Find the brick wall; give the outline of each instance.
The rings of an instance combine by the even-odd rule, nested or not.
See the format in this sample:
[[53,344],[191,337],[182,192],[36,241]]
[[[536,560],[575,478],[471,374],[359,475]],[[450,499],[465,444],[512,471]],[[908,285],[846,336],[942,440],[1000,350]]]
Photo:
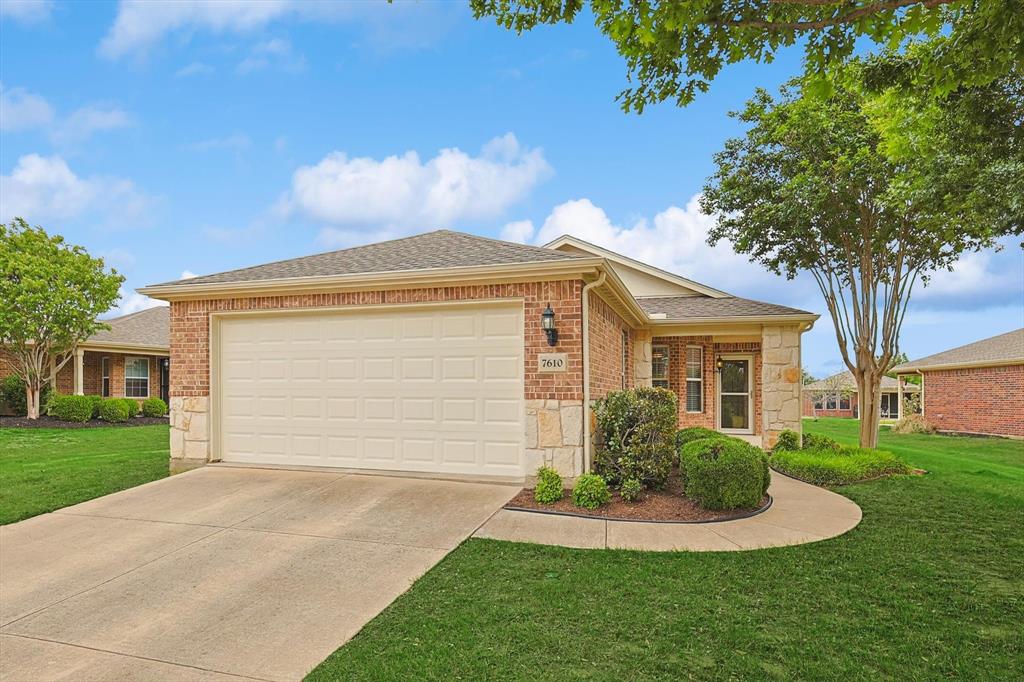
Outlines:
[[[589,294],[589,314],[590,394],[592,399],[601,398],[609,392],[623,389],[622,375],[625,371],[627,388],[634,386],[634,332],[610,306],[598,295],[592,291]],[[623,368],[623,332],[625,333],[626,362]]]
[[[667,346],[669,350],[669,388],[679,397],[678,418],[680,428],[699,426],[716,429],[717,401],[717,377],[715,363],[718,354],[743,353],[753,355],[754,391],[754,434],[762,433],[762,389],[761,344],[757,342],[715,342],[712,336],[679,336],[675,337],[653,337],[652,345]],[[700,346],[703,350],[703,362],[702,383],[703,393],[702,410],[698,412],[686,412],[686,350],[687,346]]]
[[942,431],[1024,436],[1024,365],[928,371],[924,373],[924,416]]

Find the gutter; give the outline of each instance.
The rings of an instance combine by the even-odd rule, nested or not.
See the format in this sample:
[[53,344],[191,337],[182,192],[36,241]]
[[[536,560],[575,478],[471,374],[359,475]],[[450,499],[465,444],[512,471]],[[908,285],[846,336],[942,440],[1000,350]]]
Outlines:
[[599,277],[594,281],[584,285],[582,292],[581,310],[582,314],[582,352],[583,374],[583,407],[581,414],[583,421],[583,469],[582,473],[590,472],[591,458],[591,422],[589,414],[590,406],[590,389],[589,385],[590,371],[589,332],[589,290],[602,286],[606,279],[606,272],[602,270]]

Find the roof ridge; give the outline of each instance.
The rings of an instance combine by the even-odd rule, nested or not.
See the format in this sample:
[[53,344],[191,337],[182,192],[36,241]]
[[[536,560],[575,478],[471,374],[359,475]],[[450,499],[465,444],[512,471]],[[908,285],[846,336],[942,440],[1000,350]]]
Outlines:
[[126,319],[150,312],[158,308],[169,308],[165,305],[157,305],[120,316],[103,320],[101,322],[108,323],[118,321],[122,321]]
[[936,356],[943,355],[971,347],[979,344],[993,341],[1000,338],[1023,333],[1024,327],[998,334],[954,347],[950,348],[902,363],[899,366],[905,365],[910,366],[927,360]]

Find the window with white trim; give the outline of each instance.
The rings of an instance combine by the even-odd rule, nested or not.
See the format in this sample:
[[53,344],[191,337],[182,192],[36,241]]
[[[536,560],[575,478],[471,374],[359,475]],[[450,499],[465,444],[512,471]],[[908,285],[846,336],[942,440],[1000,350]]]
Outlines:
[[149,359],[145,357],[127,357],[125,360],[125,389],[124,393],[125,397],[136,398],[147,398],[149,395]]
[[849,410],[851,407],[851,401],[849,395],[841,395],[839,399],[839,410]]
[[703,348],[699,346],[687,346],[686,351],[686,411],[690,413],[698,413],[703,411]]
[[838,402],[836,394],[829,394],[826,398],[826,409],[831,410],[836,410],[838,407]]
[[101,358],[101,397],[110,397],[110,386],[109,357],[105,356]]
[[670,387],[669,373],[670,363],[669,346],[656,345],[652,347],[652,386],[669,389]]

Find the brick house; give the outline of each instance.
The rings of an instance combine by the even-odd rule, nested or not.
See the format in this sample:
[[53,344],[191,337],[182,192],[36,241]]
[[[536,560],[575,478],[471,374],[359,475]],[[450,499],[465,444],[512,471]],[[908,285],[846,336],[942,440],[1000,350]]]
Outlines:
[[589,469],[591,421],[583,406],[611,391],[634,386],[665,386],[680,395],[679,425],[707,425],[769,446],[784,428],[800,430],[800,338],[819,316],[812,313],[736,297],[567,236],[540,248],[442,230],[412,237],[146,287],[140,292],[170,302],[170,386],[172,470],[221,461],[270,466],[322,466],[520,479],[547,463],[571,478]]
[[[859,402],[858,389],[852,373],[847,370],[817,381],[807,384],[803,388],[803,416],[808,417],[826,417],[857,418],[859,413]],[[880,413],[882,419],[897,419],[899,414],[899,403],[900,387],[897,379],[884,375],[881,381]],[[905,399],[918,394],[920,389],[916,384],[903,382],[902,390]]]
[[[169,310],[166,305],[104,321],[111,329],[99,331],[78,346],[71,360],[55,371],[50,385],[63,394],[97,395],[109,397],[133,397],[141,401],[152,396],[169,400]],[[0,380],[14,373],[14,357],[0,346]]]
[[995,435],[1024,438],[1024,328],[905,363],[893,369],[901,380],[908,375],[920,375],[922,382],[923,415],[941,431],[960,433]]

